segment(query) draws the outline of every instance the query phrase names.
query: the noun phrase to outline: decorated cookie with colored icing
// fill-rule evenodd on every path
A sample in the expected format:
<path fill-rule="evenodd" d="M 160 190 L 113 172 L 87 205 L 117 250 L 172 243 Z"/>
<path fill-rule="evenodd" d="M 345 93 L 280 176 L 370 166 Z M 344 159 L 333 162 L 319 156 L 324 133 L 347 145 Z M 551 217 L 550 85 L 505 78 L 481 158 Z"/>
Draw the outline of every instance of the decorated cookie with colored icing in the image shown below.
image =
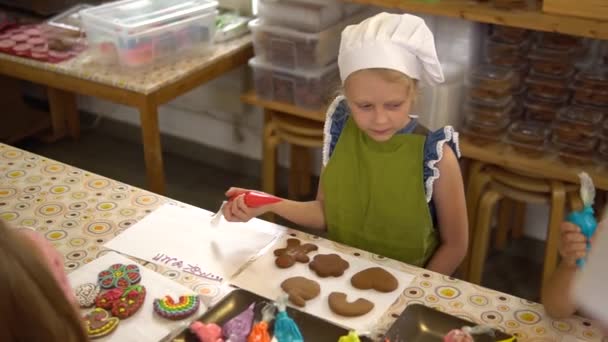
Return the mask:
<path fill-rule="evenodd" d="M 162 299 L 155 299 L 153 305 L 154 312 L 155 312 L 160 316 L 172 320 L 180 320 L 190 316 L 196 312 L 200 305 L 200 300 L 198 296 L 194 295 L 179 296 L 179 301 L 175 302 L 171 296 L 167 296 Z"/>
<path fill-rule="evenodd" d="M 118 299 L 114 301 L 111 311 L 113 316 L 123 319 L 130 317 L 134 314 L 140 309 L 144 302 L 146 295 L 146 290 L 144 286 L 140 285 L 135 285 L 125 289 L 122 295 Z"/>
<path fill-rule="evenodd" d="M 78 286 L 74 289 L 74 292 L 77 300 L 80 307 L 85 308 L 92 307 L 96 303 L 96 299 L 100 292 L 100 287 L 96 284 L 90 283 L 86 283 Z"/>
<path fill-rule="evenodd" d="M 124 292 L 124 288 L 116 288 L 111 290 L 104 292 L 98 295 L 95 302 L 96 307 L 102 308 L 108 310 L 112 308 L 115 301 L 117 301 L 121 297 Z"/>
<path fill-rule="evenodd" d="M 117 327 L 120 321 L 117 317 L 111 317 L 109 312 L 101 308 L 96 308 L 84 316 L 84 324 L 86 332 L 91 339 L 101 338 L 108 335 L 114 331 Z"/>
<path fill-rule="evenodd" d="M 121 319 L 125 319 L 132 316 L 140 309 L 144 302 L 146 295 L 146 290 L 144 286 L 140 285 L 134 285 L 127 288 L 115 288 L 98 295 L 96 302 L 96 306 L 111 311 L 112 315 Z"/>
<path fill-rule="evenodd" d="M 123 264 L 115 264 L 98 274 L 98 283 L 102 289 L 110 289 L 120 287 L 126 288 L 127 287 L 138 283 L 141 279 L 140 271 L 138 266 L 134 264 L 125 265 Z"/>

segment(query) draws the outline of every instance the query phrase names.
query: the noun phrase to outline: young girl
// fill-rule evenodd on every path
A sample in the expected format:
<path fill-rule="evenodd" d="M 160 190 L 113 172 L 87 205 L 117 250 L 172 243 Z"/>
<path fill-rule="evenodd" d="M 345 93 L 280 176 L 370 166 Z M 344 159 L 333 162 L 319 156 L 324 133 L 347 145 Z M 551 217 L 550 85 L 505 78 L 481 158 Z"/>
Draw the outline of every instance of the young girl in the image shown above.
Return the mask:
<path fill-rule="evenodd" d="M 329 237 L 333 240 L 391 258 L 449 275 L 453 273 L 465 256 L 468 240 L 468 226 L 462 179 L 457 158 L 459 154 L 457 135 L 450 126 L 430 134 L 409 112 L 415 99 L 419 82 L 436 83 L 443 82 L 443 74 L 435 51 L 433 35 L 420 17 L 406 14 L 401 15 L 382 13 L 343 30 L 338 61 L 345 96 L 338 96 L 329 107 L 325 128 L 325 144 L 323 152 L 323 168 L 316 201 L 300 202 L 287 200 L 255 209 L 246 207 L 242 194 L 223 208 L 223 215 L 230 221 L 246 221 L 265 212 L 273 212 L 299 225 L 328 231 Z M 230 197 L 246 190 L 232 187 L 226 194 Z"/>
<path fill-rule="evenodd" d="M 45 341 L 80 342 L 89 341 L 82 327 L 78 314 L 73 302 L 73 294 L 66 298 L 66 293 L 60 284 L 62 275 L 51 269 L 51 265 L 47 257 L 52 255 L 51 246 L 34 236 L 35 232 L 24 230 L 9 229 L 0 220 L 0 279 L 0 341 L 24 342 L 29 341 Z"/>

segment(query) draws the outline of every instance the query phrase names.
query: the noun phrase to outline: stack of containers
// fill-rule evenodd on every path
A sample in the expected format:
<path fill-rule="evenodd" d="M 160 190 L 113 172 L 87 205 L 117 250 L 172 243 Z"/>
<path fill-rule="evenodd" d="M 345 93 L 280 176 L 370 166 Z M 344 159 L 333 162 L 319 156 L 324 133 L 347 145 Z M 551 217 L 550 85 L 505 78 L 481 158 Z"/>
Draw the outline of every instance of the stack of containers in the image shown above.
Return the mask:
<path fill-rule="evenodd" d="M 195 48 L 204 48 L 211 44 L 215 30 L 215 20 L 217 13 L 217 2 L 209 0 L 160 0 L 156 1 L 142 0 L 122 0 L 83 10 L 80 13 L 82 24 L 86 32 L 87 39 L 96 61 L 106 64 L 116 64 L 130 68 L 138 68 L 151 66 L 160 61 L 176 57 Z"/>
<path fill-rule="evenodd" d="M 301 107 L 314 110 L 321 109 L 335 92 L 339 83 L 339 75 L 337 63 L 337 57 L 342 30 L 347 26 L 359 22 L 370 14 L 361 5 L 345 4 L 338 1 L 304 0 L 282 0 L 278 1 L 260 0 L 258 6 L 259 18 L 250 22 L 249 26 L 253 34 L 255 57 L 250 60 L 249 64 L 253 70 L 255 88 L 257 96 L 264 99 L 288 103 Z"/>
<path fill-rule="evenodd" d="M 569 144 L 569 150 L 561 147 L 562 155 L 569 157 L 574 156 L 578 162 L 588 164 L 593 162 L 595 149 L 599 144 L 598 150 L 601 159 L 607 160 L 606 153 L 608 143 L 603 131 L 600 131 L 601 122 L 608 111 L 608 69 L 604 68 L 594 68 L 584 71 L 580 71 L 575 77 L 571 85 L 572 93 L 571 108 L 579 113 L 577 120 L 573 120 L 572 125 L 573 130 L 580 131 L 583 124 L 587 127 L 587 133 Z M 559 137 L 554 129 L 555 139 L 561 143 L 564 139 Z M 574 149 L 571 153 L 564 153 Z M 608 125 L 604 122 L 604 126 Z"/>
<path fill-rule="evenodd" d="M 483 66 L 473 69 L 467 80 L 468 93 L 464 107 L 465 117 L 465 127 L 463 132 L 477 142 L 481 144 L 500 140 L 503 134 L 511 121 L 511 116 L 516 109 L 515 102 L 513 96 L 513 85 L 515 81 L 515 73 L 509 69 L 488 65 Z"/>
<path fill-rule="evenodd" d="M 510 70 L 514 74 L 511 95 L 513 99 L 514 107 L 509 116 L 503 115 L 513 121 L 507 129 L 503 127 L 505 120 L 490 122 L 484 121 L 488 135 L 493 134 L 497 135 L 491 140 L 503 140 L 502 132 L 507 131 L 506 140 L 517 151 L 531 157 L 543 156 L 551 144 L 556 149 L 560 158 L 568 164 L 584 165 L 593 161 L 594 152 L 599 140 L 599 129 L 608 105 L 608 71 L 595 68 L 589 69 L 588 64 L 580 61 L 588 61 L 588 46 L 578 38 L 554 33 L 535 33 L 526 30 L 495 25 L 485 44 L 486 62 L 499 70 Z M 467 107 L 469 119 L 467 128 L 470 134 L 479 123 L 475 108 Z M 487 102 L 496 103 L 496 96 L 491 94 L 483 94 L 471 87 L 469 102 L 479 102 L 475 95 L 484 96 Z M 608 134 L 600 145 L 600 150 L 608 160 Z M 608 53 L 604 53 L 597 57 L 598 64 L 603 63 Z M 480 70 L 488 70 L 488 65 L 480 67 Z M 605 133 L 608 133 L 608 123 L 605 123 Z M 587 70 L 576 70 L 582 66 Z"/>

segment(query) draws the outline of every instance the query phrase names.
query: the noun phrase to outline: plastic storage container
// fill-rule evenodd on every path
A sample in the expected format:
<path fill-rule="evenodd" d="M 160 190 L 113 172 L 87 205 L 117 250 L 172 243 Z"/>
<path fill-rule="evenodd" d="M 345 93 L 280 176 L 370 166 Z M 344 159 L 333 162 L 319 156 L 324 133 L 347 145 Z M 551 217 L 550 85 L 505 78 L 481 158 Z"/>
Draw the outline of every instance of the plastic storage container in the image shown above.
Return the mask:
<path fill-rule="evenodd" d="M 598 142 L 597 138 L 582 139 L 576 142 L 563 141 L 557 136 L 553 134 L 552 141 L 553 145 L 557 148 L 560 159 L 566 164 L 576 166 L 583 166 L 593 164 L 595 148 Z"/>
<path fill-rule="evenodd" d="M 543 121 L 547 122 L 551 121 L 555 119 L 559 110 L 567 103 L 567 99 L 558 99 L 546 98 L 535 96 L 531 94 L 528 94 L 524 102 L 524 106 L 526 111 L 526 118 L 530 120 Z"/>
<path fill-rule="evenodd" d="M 313 69 L 323 67 L 335 61 L 337 58 L 342 30 L 348 25 L 356 23 L 364 18 L 364 14 L 356 14 L 319 33 L 307 33 L 279 26 L 271 25 L 260 19 L 253 20 L 249 23 L 249 27 L 253 34 L 254 49 L 256 57 L 261 61 L 283 67 L 305 69 Z"/>
<path fill-rule="evenodd" d="M 475 144 L 482 145 L 500 141 L 503 137 L 509 124 L 509 118 L 505 118 L 502 120 L 487 120 L 483 118 L 471 115 L 466 115 L 465 126 L 463 129 L 463 133 Z"/>
<path fill-rule="evenodd" d="M 541 122 L 527 121 L 516 121 L 508 128 L 507 142 L 518 152 L 530 157 L 536 158 L 541 156 L 546 152 L 548 139 L 550 134 L 550 130 L 547 124 Z"/>
<path fill-rule="evenodd" d="M 533 72 L 528 75 L 528 77 L 524 80 L 530 94 L 546 98 L 557 99 L 569 98 L 570 92 L 570 86 L 569 84 L 571 75 L 557 76 L 547 76 Z"/>
<path fill-rule="evenodd" d="M 509 119 L 513 110 L 516 107 L 512 97 L 510 96 L 497 100 L 469 97 L 464 107 L 464 113 L 484 120 L 493 121 L 501 121 L 505 119 Z"/>
<path fill-rule="evenodd" d="M 118 62 L 121 66 L 134 67 L 148 66 L 159 60 L 175 56 L 185 51 L 206 46 L 212 41 L 214 34 L 217 2 L 206 0 L 161 0 L 157 1 L 141 0 L 123 0 L 84 10 L 80 12 L 82 22 L 87 34 L 89 44 L 94 47 L 98 58 L 107 63 Z"/>
<path fill-rule="evenodd" d="M 514 73 L 507 68 L 498 67 L 489 65 L 485 65 L 474 69 L 469 76 L 467 82 L 471 89 L 471 94 L 476 98 L 489 98 L 493 100 L 503 98 L 512 92 L 514 81 Z"/>
<path fill-rule="evenodd" d="M 259 97 L 264 99 L 287 103 L 310 109 L 318 109 L 325 105 L 336 88 L 339 83 L 339 76 L 337 63 L 332 64 L 324 68 L 313 70 L 297 70 L 279 67 L 259 61 L 257 57 L 249 60 L 249 64 L 253 70 L 254 84 L 256 93 Z"/>
<path fill-rule="evenodd" d="M 295 1 L 278 1 L 260 0 L 258 4 L 258 16 L 270 24 L 314 33 L 319 32 L 337 23 L 342 19 L 344 12 L 342 5 L 331 1 L 327 4 L 311 3 L 306 3 Z"/>
<path fill-rule="evenodd" d="M 538 46 L 545 49 L 556 50 L 566 50 L 577 49 L 583 46 L 581 39 L 578 37 L 558 33 L 550 32 L 542 32 L 539 36 L 538 42 Z"/>
<path fill-rule="evenodd" d="M 489 62 L 496 65 L 508 65 L 508 66 L 521 64 L 526 62 L 526 54 L 530 47 L 530 43 L 528 41 L 524 41 L 517 43 L 509 43 L 497 40 L 492 37 L 486 41 L 486 54 Z"/>
<path fill-rule="evenodd" d="M 597 137 L 601 122 L 604 116 L 602 112 L 596 110 L 588 107 L 578 106 L 568 106 L 570 107 L 565 107 L 560 110 L 553 125 L 553 134 L 556 135 L 559 140 L 565 142 L 571 142 L 575 143 L 581 140 Z"/>
<path fill-rule="evenodd" d="M 501 25 L 493 25 L 492 39 L 496 41 L 506 42 L 504 43 L 519 44 L 528 41 L 531 35 L 531 31 L 524 29 L 512 27 Z"/>
<path fill-rule="evenodd" d="M 598 151 L 598 159 L 603 162 L 605 163 L 608 162 L 608 140 L 606 140 L 602 139 L 599 144 Z"/>
<path fill-rule="evenodd" d="M 574 79 L 573 86 L 575 88 L 583 88 L 590 89 L 599 88 L 608 89 L 608 68 L 596 68 L 593 69 L 582 71 L 577 74 Z"/>
<path fill-rule="evenodd" d="M 574 70 L 574 64 L 576 57 L 576 48 L 564 49 L 551 49 L 543 48 L 539 46 L 535 46 L 528 56 L 530 62 L 531 70 L 541 74 L 556 76 L 571 74 Z"/>

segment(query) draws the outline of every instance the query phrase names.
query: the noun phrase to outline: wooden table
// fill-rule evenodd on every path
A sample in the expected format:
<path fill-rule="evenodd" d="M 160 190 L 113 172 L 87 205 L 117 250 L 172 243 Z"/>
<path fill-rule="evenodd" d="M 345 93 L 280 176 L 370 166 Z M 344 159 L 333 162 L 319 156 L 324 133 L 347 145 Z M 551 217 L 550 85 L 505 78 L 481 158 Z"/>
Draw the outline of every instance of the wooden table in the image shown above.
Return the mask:
<path fill-rule="evenodd" d="M 165 191 L 165 185 L 158 117 L 158 107 L 218 76 L 246 63 L 253 54 L 251 36 L 249 35 L 227 42 L 215 45 L 207 51 L 202 51 L 180 59 L 175 63 L 154 68 L 144 72 L 127 70 L 97 64 L 86 52 L 72 60 L 55 65 L 17 57 L 0 53 L 0 74 L 47 86 L 50 105 L 53 130 L 57 136 L 67 133 L 75 138 L 79 137 L 79 124 L 76 100 L 76 94 L 86 95 L 137 108 L 140 114 L 142 138 L 149 190 L 161 194 Z"/>
<path fill-rule="evenodd" d="M 29 227 L 41 234 L 65 256 L 65 270 L 70 272 L 108 252 L 102 245 L 135 224 L 156 209 L 166 203 L 182 206 L 188 205 L 99 175 L 0 143 L 0 217 L 11 225 Z M 298 231 L 288 230 L 289 234 L 301 240 L 364 258 L 382 266 L 398 269 L 415 275 L 413 281 L 375 325 L 376 331 L 381 334 L 390 326 L 407 305 L 416 303 L 425 305 L 480 324 L 491 324 L 509 333 L 517 335 L 520 341 L 603 341 L 601 332 L 595 324 L 579 317 L 562 320 L 553 320 L 546 315 L 542 305 L 399 262 Z M 217 302 L 224 293 L 219 285 L 185 272 L 168 268 L 164 265 L 136 260 L 147 267 L 172 279 Z"/>
<path fill-rule="evenodd" d="M 467 137 L 460 135 L 460 148 L 463 157 L 486 163 L 508 168 L 527 173 L 535 174 L 544 178 L 559 180 L 576 184 L 580 183 L 578 173 L 585 170 L 592 178 L 597 189 L 608 191 L 608 171 L 606 167 L 598 164 L 585 167 L 567 165 L 560 161 L 556 154 L 550 154 L 541 158 L 530 158 L 515 152 L 507 143 L 495 143 L 482 146 L 473 144 Z"/>

